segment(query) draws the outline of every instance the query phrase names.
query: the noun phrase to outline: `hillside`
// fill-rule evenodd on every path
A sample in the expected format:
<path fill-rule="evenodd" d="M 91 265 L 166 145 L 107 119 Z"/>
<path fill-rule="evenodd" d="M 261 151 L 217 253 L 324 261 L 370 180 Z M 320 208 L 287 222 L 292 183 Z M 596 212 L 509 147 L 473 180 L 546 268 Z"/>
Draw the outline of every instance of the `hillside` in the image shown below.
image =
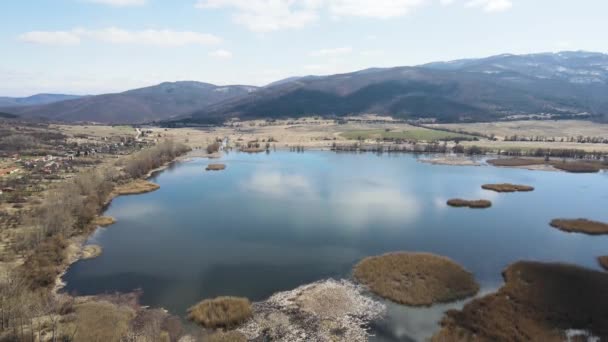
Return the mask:
<path fill-rule="evenodd" d="M 175 82 L 173 83 L 164 83 L 154 86 L 132 90 L 121 93 L 93 96 L 38 106 L 10 108 L 8 111 L 27 118 L 42 118 L 55 121 L 76 122 L 131 123 L 138 123 L 169 119 L 180 115 L 184 115 L 219 102 L 246 94 L 257 88 L 249 86 L 216 86 L 211 84 L 196 82 Z"/>
<path fill-rule="evenodd" d="M 357 72 L 323 77 L 297 78 L 269 85 L 255 93 L 220 103 L 201 110 L 182 120 L 186 122 L 211 122 L 233 117 L 249 118 L 258 117 L 275 118 L 311 115 L 342 116 L 350 114 L 375 113 L 410 119 L 432 118 L 440 122 L 471 121 L 490 121 L 515 115 L 549 114 L 556 118 L 573 117 L 591 117 L 606 121 L 608 109 L 608 56 L 603 54 L 580 52 L 565 52 L 560 54 L 514 55 L 502 55 L 484 59 L 434 63 L 416 67 L 402 67 L 383 69 L 369 69 Z"/>
<path fill-rule="evenodd" d="M 53 103 L 68 100 L 80 98 L 81 96 L 76 95 L 54 94 L 37 94 L 32 96 L 26 97 L 0 97 L 0 107 L 15 107 L 26 106 L 41 105 Z"/>

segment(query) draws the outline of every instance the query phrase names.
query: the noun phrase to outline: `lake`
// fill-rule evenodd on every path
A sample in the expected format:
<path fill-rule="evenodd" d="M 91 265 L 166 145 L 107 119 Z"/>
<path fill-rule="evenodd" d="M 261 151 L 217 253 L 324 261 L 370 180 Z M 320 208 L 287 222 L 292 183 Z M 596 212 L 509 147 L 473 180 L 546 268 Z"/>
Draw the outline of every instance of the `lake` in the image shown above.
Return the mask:
<path fill-rule="evenodd" d="M 423 251 L 448 256 L 475 274 L 484 294 L 495 290 L 502 285 L 501 270 L 517 260 L 568 262 L 599 270 L 595 257 L 608 254 L 608 238 L 565 233 L 552 228 L 548 224 L 552 218 L 587 218 L 608 222 L 608 173 L 578 174 L 499 168 L 488 166 L 473 167 L 433 165 L 418 162 L 416 156 L 409 154 L 307 153 L 277 152 L 266 154 L 229 153 L 218 161 L 227 164 L 226 171 L 206 172 L 207 159 L 195 159 L 177 164 L 151 178 L 162 187 L 157 192 L 116 198 L 104 214 L 117 218 L 117 224 L 96 231 L 88 241 L 103 246 L 102 257 L 75 263 L 65 276 L 66 291 L 84 295 L 143 289 L 142 304 L 167 308 L 172 314 L 183 315 L 188 307 L 205 298 L 227 295 L 244 296 L 256 301 L 265 299 L 274 293 L 326 278 L 349 278 L 354 264 L 364 257 L 395 251 Z M 433 334 L 444 309 L 462 307 L 463 302 L 418 309 L 388 303 L 388 317 L 373 324 L 374 341 L 398 341 L 421 340 Z M 502 182 L 531 185 L 537 189 L 530 193 L 499 194 L 481 189 L 481 184 Z M 482 210 L 450 208 L 444 202 L 455 197 L 492 200 L 493 208 Z"/>

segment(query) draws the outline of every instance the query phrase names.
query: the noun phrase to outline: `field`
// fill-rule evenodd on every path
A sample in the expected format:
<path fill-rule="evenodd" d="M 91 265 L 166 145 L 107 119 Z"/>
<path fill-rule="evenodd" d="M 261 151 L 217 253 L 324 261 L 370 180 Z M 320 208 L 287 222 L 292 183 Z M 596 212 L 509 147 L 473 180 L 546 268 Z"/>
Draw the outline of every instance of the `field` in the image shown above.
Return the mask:
<path fill-rule="evenodd" d="M 527 120 L 525 121 L 518 121 L 479 123 L 455 124 L 442 124 L 430 125 L 431 127 L 444 128 L 452 130 L 478 133 L 485 134 L 493 134 L 499 138 L 516 135 L 523 136 L 571 137 L 584 136 L 594 136 L 608 138 L 608 124 L 600 124 L 588 121 L 577 120 L 545 121 L 537 121 Z"/>
<path fill-rule="evenodd" d="M 347 139 L 352 140 L 384 139 L 389 140 L 405 140 L 428 141 L 451 140 L 458 138 L 467 139 L 471 139 L 472 137 L 468 135 L 434 130 L 424 128 L 420 128 L 412 126 L 408 127 L 402 127 L 398 130 L 392 130 L 388 129 L 380 130 L 354 130 L 341 133 L 341 136 Z"/>

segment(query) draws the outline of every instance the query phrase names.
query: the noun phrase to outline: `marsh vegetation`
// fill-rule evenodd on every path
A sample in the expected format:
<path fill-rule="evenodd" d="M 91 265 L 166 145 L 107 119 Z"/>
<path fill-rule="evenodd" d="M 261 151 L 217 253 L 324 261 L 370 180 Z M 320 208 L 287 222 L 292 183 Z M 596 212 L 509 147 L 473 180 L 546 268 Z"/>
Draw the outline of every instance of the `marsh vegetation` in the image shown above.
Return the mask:
<path fill-rule="evenodd" d="M 608 271 L 608 256 L 601 256 L 597 258 L 599 265 L 607 271 Z"/>
<path fill-rule="evenodd" d="M 217 298 L 204 300 L 193 306 L 188 311 L 188 318 L 193 321 L 207 328 L 233 328 L 243 323 L 252 316 L 252 310 L 250 301 L 246 298 L 232 297 L 219 297 Z"/>
<path fill-rule="evenodd" d="M 227 169 L 225 164 L 208 164 L 206 168 L 207 171 L 219 171 Z"/>
<path fill-rule="evenodd" d="M 473 200 L 455 199 L 451 199 L 447 201 L 447 205 L 451 206 L 452 207 L 466 207 L 474 209 L 480 209 L 489 208 L 492 206 L 492 202 L 488 200 Z"/>
<path fill-rule="evenodd" d="M 608 168 L 608 164 L 604 162 L 596 160 L 553 160 L 546 157 L 545 159 L 531 158 L 504 158 L 487 160 L 487 163 L 495 166 L 506 167 L 526 167 L 531 166 L 546 165 L 562 171 L 573 173 L 596 173 L 603 169 Z"/>
<path fill-rule="evenodd" d="M 584 340 L 593 340 L 593 335 L 602 339 L 608 337 L 608 326 L 606 319 L 608 315 L 608 273 L 595 271 L 564 264 L 548 264 L 533 262 L 518 262 L 508 267 L 503 273 L 505 284 L 498 292 L 474 300 L 466 305 L 461 311 L 453 310 L 448 311 L 441 324 L 443 328 L 433 337 L 433 341 L 469 341 L 473 340 L 488 341 L 566 341 L 565 330 L 580 330 L 585 332 Z"/>
<path fill-rule="evenodd" d="M 555 219 L 550 222 L 550 225 L 553 227 L 569 233 L 582 233 L 590 235 L 599 235 L 608 234 L 608 223 L 601 222 L 584 219 L 580 218 L 578 219 Z"/>
<path fill-rule="evenodd" d="M 525 185 L 520 185 L 505 183 L 500 184 L 486 184 L 482 185 L 482 189 L 487 190 L 493 191 L 501 193 L 520 192 L 530 192 L 535 190 L 534 187 Z"/>
<path fill-rule="evenodd" d="M 354 267 L 354 278 L 368 287 L 373 293 L 398 303 L 413 306 L 429 306 L 433 304 L 453 301 L 474 295 L 479 291 L 479 287 L 472 274 L 448 258 L 426 253 L 412 253 L 400 252 L 365 258 Z"/>

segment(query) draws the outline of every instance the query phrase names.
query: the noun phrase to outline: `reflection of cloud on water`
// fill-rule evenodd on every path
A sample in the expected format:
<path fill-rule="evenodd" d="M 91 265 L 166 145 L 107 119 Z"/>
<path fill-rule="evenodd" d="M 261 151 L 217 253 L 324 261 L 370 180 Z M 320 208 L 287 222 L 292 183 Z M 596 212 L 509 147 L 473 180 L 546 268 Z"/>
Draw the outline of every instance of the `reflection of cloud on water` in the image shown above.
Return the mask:
<path fill-rule="evenodd" d="M 436 209 L 439 210 L 444 210 L 448 208 L 448 207 L 447 203 L 448 199 L 441 197 L 436 197 L 433 199 L 433 203 Z"/>
<path fill-rule="evenodd" d="M 326 209 L 331 210 L 331 216 L 338 221 L 350 226 L 376 225 L 380 222 L 406 223 L 416 219 L 421 211 L 421 207 L 415 196 L 403 190 L 400 184 L 387 183 L 381 180 L 374 180 L 364 179 L 346 182 L 338 180 L 327 183 L 328 191 L 322 191 L 319 186 L 303 175 L 286 173 L 275 171 L 257 172 L 241 184 L 243 189 L 264 195 L 280 198 L 294 198 L 306 200 L 308 209 L 322 211 Z M 302 218 L 302 222 L 310 222 L 310 218 Z"/>
<path fill-rule="evenodd" d="M 266 195 L 277 197 L 312 197 L 315 193 L 312 183 L 305 176 L 294 174 L 287 174 L 275 171 L 266 172 L 260 171 L 254 173 L 250 179 L 242 183 L 244 189 Z"/>
<path fill-rule="evenodd" d="M 388 221 L 398 223 L 404 223 L 409 222 L 417 218 L 421 209 L 416 197 L 402 191 L 398 185 L 383 184 L 379 183 L 374 185 L 361 183 L 340 189 L 333 189 L 330 195 L 330 205 L 332 209 L 338 212 L 338 217 L 350 225 L 356 226 L 360 226 Z"/>

